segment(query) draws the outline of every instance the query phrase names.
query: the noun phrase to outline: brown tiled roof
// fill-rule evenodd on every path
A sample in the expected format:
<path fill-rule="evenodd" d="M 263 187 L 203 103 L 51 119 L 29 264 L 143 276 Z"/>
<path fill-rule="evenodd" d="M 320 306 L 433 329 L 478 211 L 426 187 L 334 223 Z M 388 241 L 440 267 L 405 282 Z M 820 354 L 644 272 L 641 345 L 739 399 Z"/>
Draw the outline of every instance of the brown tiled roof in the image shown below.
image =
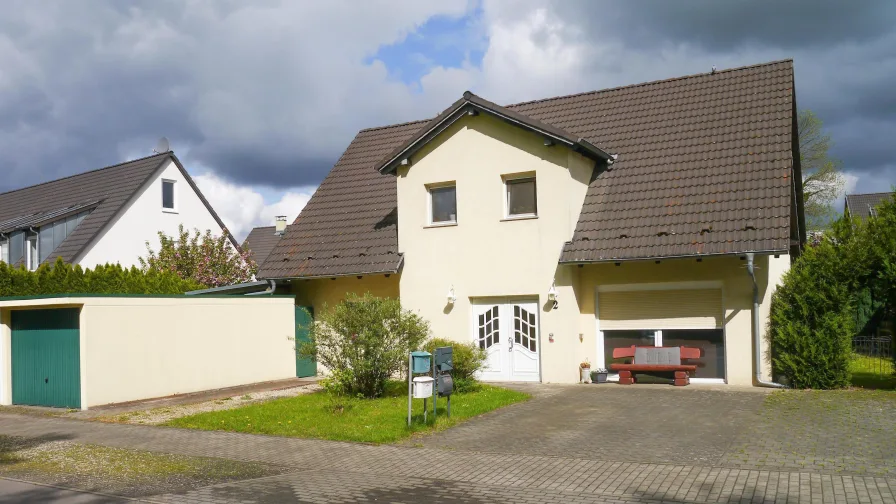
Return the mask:
<path fill-rule="evenodd" d="M 440 133 L 454 122 L 468 113 L 485 112 L 507 122 L 541 134 L 593 159 L 607 161 L 611 155 L 582 138 L 564 130 L 488 101 L 466 90 L 461 98 L 423 126 L 411 137 L 391 152 L 383 164 L 377 168 L 382 173 L 392 173 L 399 163 Z"/>
<path fill-rule="evenodd" d="M 263 264 L 270 253 L 279 241 L 282 236 L 275 234 L 275 226 L 267 226 L 265 227 L 257 227 L 251 230 L 243 245 L 244 250 L 248 249 L 252 258 L 259 266 Z"/>
<path fill-rule="evenodd" d="M 378 173 L 376 167 L 391 151 L 404 142 L 423 125 L 424 120 L 392 126 L 363 130 L 354 139 L 296 219 L 260 268 L 258 278 L 322 277 L 397 272 L 401 263 L 397 240 L 397 198 L 395 177 Z"/>
<path fill-rule="evenodd" d="M 790 249 L 793 166 L 792 134 L 794 102 L 792 61 L 788 60 L 735 69 L 518 104 L 505 107 L 538 123 L 549 125 L 619 156 L 608 170 L 604 165 L 590 184 L 572 241 L 564 247 L 560 262 L 584 262 L 750 252 L 786 252 Z M 261 277 L 335 276 L 397 271 L 400 261 L 397 252 L 395 179 L 377 173 L 403 145 L 407 144 L 433 121 L 422 121 L 360 131 L 261 270 Z"/>
<path fill-rule="evenodd" d="M 224 228 L 223 224 L 172 151 L 143 158 L 67 177 L 0 194 L 0 222 L 15 220 L 21 217 L 48 212 L 54 213 L 66 208 L 87 205 L 92 210 L 75 229 L 43 262 L 52 263 L 60 256 L 66 262 L 73 262 L 138 191 L 169 159 L 173 160 L 218 223 Z"/>
<path fill-rule="evenodd" d="M 893 197 L 894 192 L 884 192 L 882 193 L 856 194 L 846 195 L 845 208 L 852 216 L 864 219 L 870 216 L 872 211 L 885 200 Z"/>

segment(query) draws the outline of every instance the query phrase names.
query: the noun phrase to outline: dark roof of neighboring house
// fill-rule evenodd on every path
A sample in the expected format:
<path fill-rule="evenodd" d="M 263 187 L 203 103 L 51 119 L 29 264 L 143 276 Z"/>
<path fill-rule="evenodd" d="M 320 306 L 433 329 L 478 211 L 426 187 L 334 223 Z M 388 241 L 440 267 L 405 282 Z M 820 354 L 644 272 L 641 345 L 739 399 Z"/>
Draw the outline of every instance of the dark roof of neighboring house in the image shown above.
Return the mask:
<path fill-rule="evenodd" d="M 873 210 L 885 200 L 893 197 L 894 192 L 883 192 L 879 193 L 857 194 L 846 195 L 845 202 L 845 209 L 853 216 L 864 219 L 870 216 Z"/>
<path fill-rule="evenodd" d="M 79 225 L 43 262 L 53 263 L 59 256 L 68 263 L 74 261 L 123 208 L 156 173 L 164 167 L 169 159 L 173 161 L 217 222 L 224 229 L 224 224 L 211 207 L 173 152 L 166 152 L 47 182 L 0 194 L 0 227 L 5 227 L 7 232 L 13 228 L 22 229 L 25 224 L 37 226 L 86 208 L 92 209 Z M 12 225 L 2 226 L 6 222 L 16 222 Z M 232 244 L 239 247 L 231 235 Z"/>
<path fill-rule="evenodd" d="M 248 249 L 251 256 L 260 267 L 263 264 L 270 253 L 282 237 L 279 235 L 275 234 L 275 226 L 266 226 L 253 228 L 244 242 L 244 249 Z"/>
<path fill-rule="evenodd" d="M 603 163 L 590 184 L 572 241 L 564 246 L 559 262 L 588 262 L 750 252 L 787 252 L 791 245 L 791 210 L 794 172 L 793 139 L 794 116 L 793 61 L 787 60 L 501 107 L 525 118 L 528 124 L 546 125 L 619 157 L 609 170 Z M 397 272 L 401 263 L 397 240 L 396 181 L 377 172 L 401 157 L 401 151 L 424 137 L 438 121 L 428 120 L 363 130 L 357 135 L 258 273 L 265 278 L 315 277 Z M 449 111 L 472 98 L 473 94 L 449 107 Z"/>

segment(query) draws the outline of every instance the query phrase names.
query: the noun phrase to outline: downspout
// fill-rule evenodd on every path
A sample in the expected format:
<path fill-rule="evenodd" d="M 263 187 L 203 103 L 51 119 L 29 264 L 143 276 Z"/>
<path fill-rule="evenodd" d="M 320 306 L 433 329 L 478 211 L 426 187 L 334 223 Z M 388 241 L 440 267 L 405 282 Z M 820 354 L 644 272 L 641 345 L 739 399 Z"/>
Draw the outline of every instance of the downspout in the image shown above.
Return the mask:
<path fill-rule="evenodd" d="M 275 280 L 271 279 L 267 279 L 268 285 L 268 289 L 262 292 L 248 293 L 247 296 L 273 295 L 274 295 L 277 286 Z"/>
<path fill-rule="evenodd" d="M 756 281 L 754 263 L 754 253 L 750 252 L 746 253 L 747 265 L 747 271 L 751 278 L 753 286 L 753 305 L 752 309 L 753 325 L 754 353 L 754 362 L 755 380 L 758 386 L 772 388 L 785 388 L 783 384 L 770 381 L 766 381 L 762 379 L 761 361 L 761 338 L 759 304 L 760 306 L 758 285 Z"/>

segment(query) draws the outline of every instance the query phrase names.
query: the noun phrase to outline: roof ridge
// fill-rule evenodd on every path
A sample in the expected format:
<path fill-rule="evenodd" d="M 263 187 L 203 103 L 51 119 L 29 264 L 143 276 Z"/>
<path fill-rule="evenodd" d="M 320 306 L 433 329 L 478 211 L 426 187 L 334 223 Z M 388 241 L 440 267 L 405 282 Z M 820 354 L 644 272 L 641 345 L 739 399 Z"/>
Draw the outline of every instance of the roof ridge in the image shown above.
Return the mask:
<path fill-rule="evenodd" d="M 882 191 L 884 192 L 863 193 L 853 193 L 844 195 L 847 197 L 854 196 L 868 196 L 875 195 L 890 194 L 894 194 L 894 191 Z"/>
<path fill-rule="evenodd" d="M 658 84 L 699 77 L 713 74 L 712 72 L 699 73 L 620 86 L 588 91 L 521 102 L 502 106 L 506 108 L 514 108 L 519 106 L 561 99 L 565 99 L 587 95 Z M 427 119 L 415 120 L 399 123 L 360 129 L 358 133 L 376 131 L 406 126 L 417 123 L 425 123 L 438 116 L 438 114 Z M 793 58 L 772 61 L 732 68 L 717 70 L 715 74 L 727 73 L 788 62 L 793 62 Z"/>
<path fill-rule="evenodd" d="M 774 65 L 787 62 L 793 63 L 793 58 L 785 59 L 719 70 L 712 72 L 706 72 L 644 82 L 594 90 L 566 95 L 563 95 L 533 100 L 506 105 L 508 108 L 561 99 L 565 99 L 587 95 L 645 86 L 665 83 L 711 75 L 741 71 L 754 68 Z"/>
<path fill-rule="evenodd" d="M 124 165 L 157 157 L 165 156 L 173 154 L 173 151 L 166 151 L 168 152 L 154 154 L 149 156 L 121 162 L 116 164 L 75 174 L 43 182 L 15 189 L 0 193 L 0 196 L 4 196 L 16 192 L 37 187 L 48 184 L 104 170 L 119 167 Z"/>
<path fill-rule="evenodd" d="M 426 123 L 433 118 L 429 118 L 427 119 L 413 120 L 395 124 L 378 126 L 360 129 L 358 133 L 365 132 L 374 131 L 401 127 L 406 126 L 417 123 Z"/>
<path fill-rule="evenodd" d="M 275 225 L 272 225 L 268 226 L 259 226 L 252 228 L 252 230 L 261 229 L 266 229 L 270 228 L 272 229 L 276 227 Z M 251 233 L 251 230 L 250 231 Z"/>

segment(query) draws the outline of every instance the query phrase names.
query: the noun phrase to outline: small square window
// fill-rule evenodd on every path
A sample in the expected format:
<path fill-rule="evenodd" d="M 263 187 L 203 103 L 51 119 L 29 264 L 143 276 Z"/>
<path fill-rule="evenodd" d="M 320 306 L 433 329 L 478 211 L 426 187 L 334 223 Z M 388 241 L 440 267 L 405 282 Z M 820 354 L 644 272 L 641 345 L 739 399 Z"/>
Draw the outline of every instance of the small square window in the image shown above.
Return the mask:
<path fill-rule="evenodd" d="M 170 210 L 175 210 L 175 181 L 163 180 L 162 183 L 162 203 L 163 209 Z"/>
<path fill-rule="evenodd" d="M 446 186 L 434 187 L 429 189 L 431 209 L 430 218 L 432 224 L 437 224 L 456 223 L 457 219 L 456 186 Z"/>
<path fill-rule="evenodd" d="M 522 216 L 533 216 L 537 215 L 537 205 L 536 182 L 535 177 L 529 178 L 511 179 L 506 181 L 507 193 L 507 212 L 509 217 Z"/>

